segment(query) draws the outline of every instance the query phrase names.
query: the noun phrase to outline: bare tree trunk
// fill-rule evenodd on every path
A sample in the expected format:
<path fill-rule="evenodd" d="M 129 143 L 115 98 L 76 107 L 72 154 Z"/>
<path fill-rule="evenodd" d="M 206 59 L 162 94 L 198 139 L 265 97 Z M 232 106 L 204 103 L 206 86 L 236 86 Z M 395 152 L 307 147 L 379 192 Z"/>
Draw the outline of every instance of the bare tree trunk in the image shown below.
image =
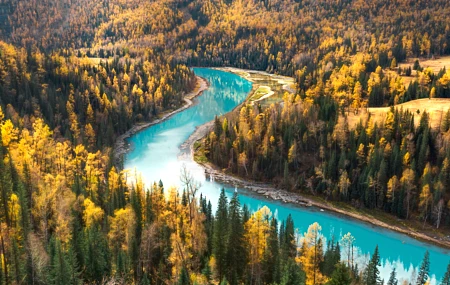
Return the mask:
<path fill-rule="evenodd" d="M 442 216 L 444 200 L 442 199 L 440 199 L 440 200 L 435 208 L 435 211 L 437 215 L 436 224 L 436 228 L 438 229 L 440 225 Z"/>

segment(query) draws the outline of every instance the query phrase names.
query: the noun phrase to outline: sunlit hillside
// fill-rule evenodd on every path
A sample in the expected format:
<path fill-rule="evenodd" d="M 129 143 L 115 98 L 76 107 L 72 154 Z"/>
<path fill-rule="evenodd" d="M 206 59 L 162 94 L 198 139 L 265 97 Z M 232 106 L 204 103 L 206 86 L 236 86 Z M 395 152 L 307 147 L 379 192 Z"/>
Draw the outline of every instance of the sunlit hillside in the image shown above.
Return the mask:
<path fill-rule="evenodd" d="M 351 234 L 326 238 L 317 222 L 299 232 L 290 214 L 284 221 L 265 207 L 250 210 L 238 197 L 221 193 L 217 202 L 199 194 L 199 185 L 185 168 L 181 174 L 167 168 L 170 175 L 180 177 L 183 186 L 177 189 L 157 180 L 146 185 L 138 169 L 125 171 L 123 162 L 130 147 L 122 139 L 198 103 L 195 98 L 209 86 L 190 67 L 220 67 L 244 77 L 253 73 L 253 91 L 242 105 L 229 90 L 214 90 L 230 106 L 231 114 L 220 114 L 221 106 L 198 111 L 197 117 L 218 109 L 215 120 L 206 125 L 182 127 L 173 132 L 182 133 L 192 127 L 201 139 L 189 146 L 208 168 L 231 180 L 297 195 L 294 201 L 312 201 L 318 205 L 396 230 L 440 246 L 439 257 L 445 256 L 450 244 L 450 73 L 447 62 L 450 55 L 450 1 L 442 0 L 101 0 L 0 0 L 0 284 L 262 284 L 345 285 L 450 284 L 450 267 L 435 274 L 425 245 L 423 261 L 417 259 L 410 275 L 398 279 L 395 270 L 382 282 L 380 252 L 396 251 L 392 248 L 378 248 L 376 239 L 365 263 L 353 260 L 354 239 Z M 160 166 L 164 157 L 144 163 Z M 169 148 L 167 142 L 150 151 Z"/>

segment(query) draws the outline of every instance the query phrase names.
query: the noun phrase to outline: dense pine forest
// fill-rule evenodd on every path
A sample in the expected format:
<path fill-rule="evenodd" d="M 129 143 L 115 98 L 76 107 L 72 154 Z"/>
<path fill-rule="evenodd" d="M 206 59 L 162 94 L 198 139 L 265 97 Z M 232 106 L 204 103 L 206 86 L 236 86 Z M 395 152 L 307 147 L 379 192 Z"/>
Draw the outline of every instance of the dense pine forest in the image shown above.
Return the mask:
<path fill-rule="evenodd" d="M 382 124 L 369 118 L 355 125 L 348 123 L 348 115 L 361 113 L 367 107 L 390 106 L 420 98 L 450 98 L 450 72 L 444 69 L 438 72 L 420 66 L 420 61 L 405 70 L 397 66 L 408 58 L 431 58 L 450 54 L 450 3 L 443 0 L 421 1 L 299 0 L 57 0 L 0 0 L 0 284 L 284 284 L 381 285 L 379 251 L 390 250 L 376 247 L 366 267 L 360 269 L 353 259 L 353 239 L 350 233 L 340 239 L 324 240 L 319 223 L 312 224 L 299 242 L 292 218 L 280 221 L 264 207 L 253 213 L 239 203 L 236 195 L 228 201 L 223 191 L 215 213 L 207 197 L 196 197 L 196 184 L 187 172 L 183 173 L 184 191 L 164 187 L 162 180 L 145 186 L 140 177 L 126 181 L 129 175 L 113 158 L 113 146 L 117 138 L 137 123 L 150 121 L 183 105 L 183 95 L 195 88 L 197 82 L 190 66 L 230 66 L 261 70 L 296 77 L 296 93 L 269 107 L 241 106 L 236 116 L 217 118 L 213 130 L 202 142 L 205 153 L 211 162 L 230 172 L 250 179 L 274 183 L 290 191 L 317 195 L 360 208 L 379 209 L 402 219 L 416 221 L 446 232 L 450 227 L 450 112 L 443 116 L 438 127 L 432 126 L 428 113 L 416 114 L 392 107 Z M 428 283 L 429 258 L 426 252 L 418 274 L 412 283 L 423 285 Z M 450 266 L 439 284 L 450 285 Z M 393 270 L 387 285 L 397 285 L 398 281 Z M 404 76 L 415 77 L 407 86 L 401 81 Z"/>

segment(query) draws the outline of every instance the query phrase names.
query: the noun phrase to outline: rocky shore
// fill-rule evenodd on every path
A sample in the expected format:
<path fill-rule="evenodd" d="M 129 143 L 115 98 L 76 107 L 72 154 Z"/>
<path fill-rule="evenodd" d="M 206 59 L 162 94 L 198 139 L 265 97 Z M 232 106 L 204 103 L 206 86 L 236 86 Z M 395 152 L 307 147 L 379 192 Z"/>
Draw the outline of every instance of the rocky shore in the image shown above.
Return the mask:
<path fill-rule="evenodd" d="M 314 207 L 321 211 L 327 211 L 336 213 L 340 215 L 368 223 L 377 226 L 401 233 L 423 241 L 431 243 L 445 248 L 450 249 L 450 236 L 440 238 L 420 232 L 404 226 L 397 226 L 381 221 L 375 217 L 356 212 L 352 212 L 335 206 L 330 203 L 324 202 L 306 197 L 298 193 L 289 192 L 285 190 L 277 188 L 270 184 L 252 181 L 228 174 L 210 163 L 198 163 L 204 170 L 207 178 L 212 179 L 221 183 L 247 190 L 259 195 L 263 196 L 269 199 L 302 207 Z M 190 156 L 188 159 L 194 160 L 194 144 L 206 136 L 212 130 L 213 124 L 213 120 L 197 128 L 196 130 L 181 147 L 181 150 L 184 155 Z"/>
<path fill-rule="evenodd" d="M 377 226 L 405 234 L 414 238 L 434 244 L 443 247 L 450 249 L 450 237 L 442 238 L 433 237 L 422 232 L 415 231 L 409 228 L 389 224 L 379 220 L 376 218 L 336 207 L 331 204 L 311 199 L 303 196 L 299 194 L 276 188 L 271 185 L 263 183 L 245 180 L 241 178 L 225 173 L 209 163 L 204 164 L 199 164 L 204 168 L 206 176 L 219 182 L 250 191 L 270 199 L 281 202 L 303 207 L 315 207 L 321 211 L 328 211 L 332 212 Z"/>

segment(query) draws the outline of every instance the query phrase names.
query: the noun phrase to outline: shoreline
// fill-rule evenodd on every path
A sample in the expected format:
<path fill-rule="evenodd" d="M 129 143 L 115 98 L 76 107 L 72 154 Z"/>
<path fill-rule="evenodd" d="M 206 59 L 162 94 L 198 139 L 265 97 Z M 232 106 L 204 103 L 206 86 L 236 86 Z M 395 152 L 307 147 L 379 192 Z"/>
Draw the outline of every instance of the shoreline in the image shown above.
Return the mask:
<path fill-rule="evenodd" d="M 294 83 L 295 81 L 294 77 L 287 76 L 275 74 L 272 74 L 265 71 L 244 69 L 228 66 L 224 67 L 215 67 L 211 69 L 215 69 L 231 73 L 238 75 L 255 84 L 256 84 L 260 85 L 257 80 L 251 78 L 251 74 L 256 74 L 269 77 L 273 80 L 277 82 L 278 84 L 282 85 L 282 90 L 286 91 L 290 93 L 296 93 L 296 91 L 290 87 L 288 81 L 292 80 Z"/>
<path fill-rule="evenodd" d="M 180 147 L 181 152 L 187 154 L 191 160 L 203 168 L 207 177 L 213 177 L 216 181 L 236 187 L 243 188 L 259 196 L 263 196 L 268 199 L 286 204 L 290 204 L 296 207 L 313 207 L 319 210 L 324 210 L 338 214 L 344 217 L 349 217 L 358 221 L 366 223 L 406 235 L 420 241 L 429 243 L 450 250 L 450 239 L 446 240 L 430 236 L 422 232 L 416 231 L 403 226 L 395 226 L 387 223 L 375 217 L 371 217 L 363 214 L 364 213 L 351 212 L 328 203 L 309 198 L 298 193 L 288 192 L 287 190 L 279 189 L 267 183 L 247 180 L 230 174 L 225 173 L 209 162 L 205 163 L 200 163 L 194 160 L 194 155 L 195 151 L 194 144 L 204 138 L 213 127 L 213 120 L 198 127 Z M 253 95 L 254 89 L 248 95 L 245 101 L 237 106 L 231 111 L 225 115 L 229 114 L 248 102 L 249 98 Z M 230 70 L 218 69 L 224 71 L 231 72 Z"/>
<path fill-rule="evenodd" d="M 391 225 L 374 217 L 370 217 L 360 213 L 349 212 L 336 206 L 312 199 L 304 196 L 298 193 L 289 192 L 283 189 L 279 189 L 269 184 L 262 182 L 251 181 L 225 173 L 209 162 L 207 163 L 201 163 L 195 162 L 204 169 L 206 175 L 221 183 L 245 189 L 265 198 L 285 204 L 290 204 L 296 207 L 313 207 L 320 211 L 325 210 L 363 222 L 409 236 L 423 242 L 427 242 L 446 249 L 450 249 L 450 240 L 443 240 L 429 236 L 423 233 L 402 227 Z"/>
<path fill-rule="evenodd" d="M 366 223 L 406 235 L 422 242 L 427 242 L 445 249 L 450 249 L 450 240 L 443 240 L 400 226 L 393 226 L 374 217 L 370 217 L 360 213 L 351 212 L 327 203 L 312 199 L 299 194 L 276 188 L 270 184 L 248 180 L 232 175 L 225 173 L 210 163 L 200 163 L 194 160 L 194 144 L 198 141 L 204 138 L 213 126 L 213 120 L 198 127 L 180 147 L 181 152 L 188 155 L 190 159 L 204 169 L 206 175 L 222 183 L 242 188 L 259 196 L 263 196 L 268 199 L 297 207 L 313 207 L 321 211 L 325 210 Z M 198 88 L 186 94 L 183 99 L 187 103 L 177 109 L 165 114 L 160 118 L 144 123 L 135 125 L 125 133 L 117 138 L 114 148 L 114 159 L 116 163 L 122 161 L 123 155 L 131 149 L 126 141 L 127 138 L 153 125 L 157 124 L 186 109 L 193 105 L 193 99 L 203 93 L 209 86 L 207 80 L 197 76 Z M 249 93 L 245 101 L 234 108 L 228 114 L 245 104 L 253 94 L 254 90 Z M 229 72 L 231 71 L 220 69 Z"/>
<path fill-rule="evenodd" d="M 430 243 L 436 246 L 449 250 L 450 248 L 450 241 L 438 239 L 417 231 L 398 226 L 391 225 L 376 218 L 367 216 L 361 213 L 350 212 L 330 204 L 315 200 L 304 196 L 298 193 L 288 192 L 287 190 L 276 188 L 269 184 L 262 182 L 251 181 L 225 173 L 209 162 L 207 163 L 201 163 L 194 161 L 205 170 L 206 175 L 221 183 L 240 188 L 250 191 L 259 196 L 263 196 L 268 199 L 297 207 L 313 207 L 318 210 L 322 211 L 324 210 L 338 214 L 344 217 L 349 217 L 355 220 L 366 223 L 406 235 L 420 241 Z"/>
<path fill-rule="evenodd" d="M 131 129 L 127 130 L 124 134 L 120 135 L 116 140 L 113 151 L 114 164 L 119 164 L 123 162 L 123 155 L 130 151 L 130 147 L 126 140 L 126 139 L 139 132 L 151 126 L 162 122 L 166 120 L 172 116 L 190 107 L 194 104 L 193 99 L 201 95 L 209 86 L 209 82 L 204 78 L 196 76 L 198 87 L 191 91 L 185 94 L 183 97 L 185 104 L 175 110 L 171 111 L 164 112 L 161 118 L 156 118 L 149 122 L 146 122 L 133 125 Z"/>

